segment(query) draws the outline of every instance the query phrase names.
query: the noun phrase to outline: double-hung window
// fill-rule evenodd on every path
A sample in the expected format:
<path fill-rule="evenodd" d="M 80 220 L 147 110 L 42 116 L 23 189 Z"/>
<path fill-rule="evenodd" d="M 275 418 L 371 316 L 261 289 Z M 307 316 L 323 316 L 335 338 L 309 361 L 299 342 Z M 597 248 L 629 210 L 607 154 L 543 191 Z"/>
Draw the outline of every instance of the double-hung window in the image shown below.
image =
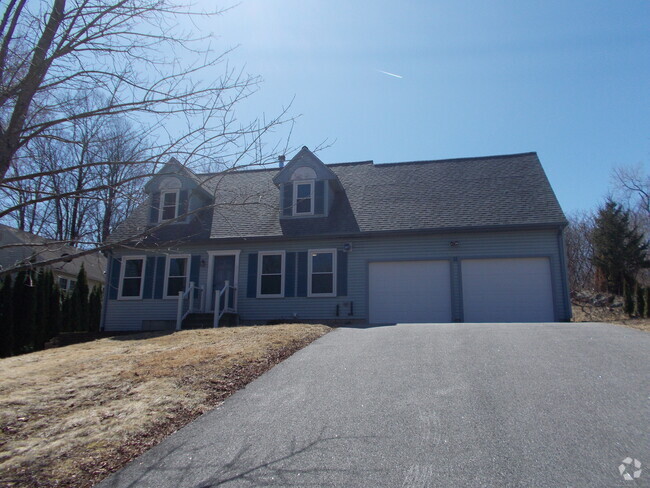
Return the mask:
<path fill-rule="evenodd" d="M 314 181 L 304 181 L 300 182 L 294 182 L 294 215 L 312 215 L 314 212 Z"/>
<path fill-rule="evenodd" d="M 161 191 L 160 213 L 159 220 L 161 222 L 168 220 L 175 219 L 178 215 L 178 210 L 179 190 L 171 190 L 169 191 Z"/>
<path fill-rule="evenodd" d="M 65 292 L 71 293 L 74 289 L 77 280 L 60 277 L 58 280 L 58 283 L 60 291 Z"/>
<path fill-rule="evenodd" d="M 285 255 L 284 251 L 275 251 L 273 252 L 260 252 L 258 258 L 258 270 L 257 296 L 265 298 L 276 298 L 284 296 L 284 281 Z"/>
<path fill-rule="evenodd" d="M 120 282 L 118 298 L 123 299 L 141 299 L 143 290 L 143 280 L 145 264 L 145 259 L 142 255 L 135 257 L 124 257 L 122 261 Z"/>
<path fill-rule="evenodd" d="M 165 287 L 165 298 L 176 298 L 179 292 L 185 292 L 188 286 L 189 266 L 189 256 L 185 255 L 177 255 L 173 256 L 168 256 L 167 261 Z"/>
<path fill-rule="evenodd" d="M 318 297 L 329 297 L 336 296 L 336 250 L 330 249 L 324 250 L 309 250 L 309 279 L 308 283 L 309 289 L 309 296 Z"/>

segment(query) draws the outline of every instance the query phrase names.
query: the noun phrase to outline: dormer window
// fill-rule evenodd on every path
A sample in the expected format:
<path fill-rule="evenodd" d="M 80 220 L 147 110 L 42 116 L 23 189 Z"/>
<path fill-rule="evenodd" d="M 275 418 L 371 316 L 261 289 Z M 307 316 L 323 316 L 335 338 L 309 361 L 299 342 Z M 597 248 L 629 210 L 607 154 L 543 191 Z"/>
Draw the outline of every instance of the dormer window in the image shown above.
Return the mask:
<path fill-rule="evenodd" d="M 327 217 L 333 205 L 334 196 L 340 187 L 337 176 L 307 149 L 304 149 L 273 177 L 273 182 L 279 189 L 280 218 Z"/>
<path fill-rule="evenodd" d="M 314 211 L 314 181 L 303 181 L 299 182 L 294 182 L 294 215 L 313 215 Z"/>
<path fill-rule="evenodd" d="M 169 190 L 161 192 L 161 196 L 160 215 L 159 220 L 160 222 L 168 220 L 172 220 L 178 216 L 179 192 L 178 190 Z"/>

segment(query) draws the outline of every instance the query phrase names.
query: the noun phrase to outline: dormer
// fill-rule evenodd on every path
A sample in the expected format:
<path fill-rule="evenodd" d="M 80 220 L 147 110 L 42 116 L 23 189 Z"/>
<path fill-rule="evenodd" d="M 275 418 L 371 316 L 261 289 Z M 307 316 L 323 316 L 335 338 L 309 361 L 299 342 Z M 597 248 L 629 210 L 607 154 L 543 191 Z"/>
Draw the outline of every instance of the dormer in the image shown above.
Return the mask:
<path fill-rule="evenodd" d="M 327 216 L 336 192 L 341 186 L 336 175 L 318 158 L 305 146 L 302 148 L 273 179 L 274 184 L 280 189 L 280 217 L 286 218 L 321 217 Z"/>
<path fill-rule="evenodd" d="M 149 223 L 154 225 L 174 220 L 183 215 L 210 204 L 212 200 L 211 195 L 201 187 L 196 176 L 173 157 L 157 174 L 148 181 L 144 188 L 145 192 L 150 195 Z M 176 221 L 182 223 L 190 222 L 191 217 Z"/>

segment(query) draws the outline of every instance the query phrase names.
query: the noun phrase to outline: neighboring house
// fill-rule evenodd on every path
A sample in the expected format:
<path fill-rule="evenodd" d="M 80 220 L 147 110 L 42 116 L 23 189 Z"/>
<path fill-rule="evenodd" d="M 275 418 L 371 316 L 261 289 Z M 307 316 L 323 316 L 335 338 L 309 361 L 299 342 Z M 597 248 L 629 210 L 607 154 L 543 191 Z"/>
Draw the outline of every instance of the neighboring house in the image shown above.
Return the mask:
<path fill-rule="evenodd" d="M 413 322 L 567 321 L 571 318 L 562 230 L 568 224 L 535 153 L 446 160 L 382 164 L 370 161 L 326 165 L 305 147 L 282 168 L 194 175 L 173 159 L 145 185 L 149 198 L 110 237 L 115 244 L 149 229 L 150 235 L 133 239 L 127 247 L 116 246 L 111 254 L 103 327 L 107 330 L 147 330 L 177 327 L 187 313 L 210 313 L 235 312 L 243 324 L 283 320 L 386 323 Z M 188 213 L 179 223 L 172 220 Z"/>
<path fill-rule="evenodd" d="M 27 232 L 0 224 L 0 266 L 3 270 L 18 265 L 28 263 L 32 264 L 34 270 L 40 269 L 39 262 L 61 257 L 66 257 L 64 261 L 48 265 L 54 275 L 55 281 L 63 291 L 71 292 L 74 287 L 82 263 L 86 272 L 89 287 L 92 291 L 93 286 L 103 286 L 105 282 L 106 258 L 98 252 L 78 257 L 73 256 L 79 253 L 79 249 Z"/>

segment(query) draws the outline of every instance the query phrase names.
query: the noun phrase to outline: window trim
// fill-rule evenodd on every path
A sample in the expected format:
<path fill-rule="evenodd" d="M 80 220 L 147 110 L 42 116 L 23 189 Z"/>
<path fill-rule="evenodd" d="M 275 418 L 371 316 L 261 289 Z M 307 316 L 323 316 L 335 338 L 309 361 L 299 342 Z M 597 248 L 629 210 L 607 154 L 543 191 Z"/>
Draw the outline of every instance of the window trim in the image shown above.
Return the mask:
<path fill-rule="evenodd" d="M 120 276 L 118 290 L 118 300 L 142 300 L 143 294 L 144 285 L 146 268 L 146 256 L 142 255 L 131 255 L 127 256 L 121 256 Z M 122 296 L 124 278 L 126 267 L 126 262 L 131 260 L 138 260 L 142 261 L 142 273 L 140 277 L 141 282 L 140 285 L 139 296 Z"/>
<path fill-rule="evenodd" d="M 191 254 L 171 254 L 166 256 L 166 260 L 164 280 L 163 295 L 162 299 L 178 299 L 178 294 L 174 295 L 168 295 L 168 283 L 171 259 L 177 259 L 184 258 L 187 262 L 185 270 L 185 287 L 183 291 L 184 293 L 189 285 L 190 270 L 191 264 Z M 194 284 L 198 286 L 198 283 Z"/>
<path fill-rule="evenodd" d="M 258 252 L 258 260 L 256 296 L 258 298 L 284 298 L 286 269 L 286 253 L 283 249 L 282 251 L 262 251 Z M 269 255 L 281 255 L 281 294 L 261 294 L 262 271 L 263 257 Z"/>
<path fill-rule="evenodd" d="M 337 297 L 337 250 L 332 248 L 326 249 L 310 249 L 308 252 L 308 297 Z M 332 293 L 312 293 L 312 279 L 313 253 L 323 254 L 328 253 L 332 255 Z M 316 273 L 320 275 L 325 273 Z"/>
<path fill-rule="evenodd" d="M 158 221 L 160 223 L 172 220 L 178 217 L 179 213 L 180 199 L 180 189 L 173 189 L 171 190 L 162 190 L 160 193 L 159 210 Z M 165 206 L 164 203 L 166 194 L 175 194 L 176 196 L 175 210 L 175 214 L 173 218 L 163 220 L 163 214 Z"/>
<path fill-rule="evenodd" d="M 67 291 L 68 289 L 69 279 L 66 277 L 59 276 L 58 279 L 58 286 L 61 291 Z M 65 282 L 65 286 L 61 286 L 61 282 L 63 281 Z"/>
<path fill-rule="evenodd" d="M 315 205 L 315 180 L 302 180 L 298 181 L 293 181 L 293 204 L 292 211 L 293 216 L 307 216 L 314 215 Z M 309 212 L 297 212 L 298 194 L 298 185 L 310 185 L 310 203 L 311 203 Z"/>

